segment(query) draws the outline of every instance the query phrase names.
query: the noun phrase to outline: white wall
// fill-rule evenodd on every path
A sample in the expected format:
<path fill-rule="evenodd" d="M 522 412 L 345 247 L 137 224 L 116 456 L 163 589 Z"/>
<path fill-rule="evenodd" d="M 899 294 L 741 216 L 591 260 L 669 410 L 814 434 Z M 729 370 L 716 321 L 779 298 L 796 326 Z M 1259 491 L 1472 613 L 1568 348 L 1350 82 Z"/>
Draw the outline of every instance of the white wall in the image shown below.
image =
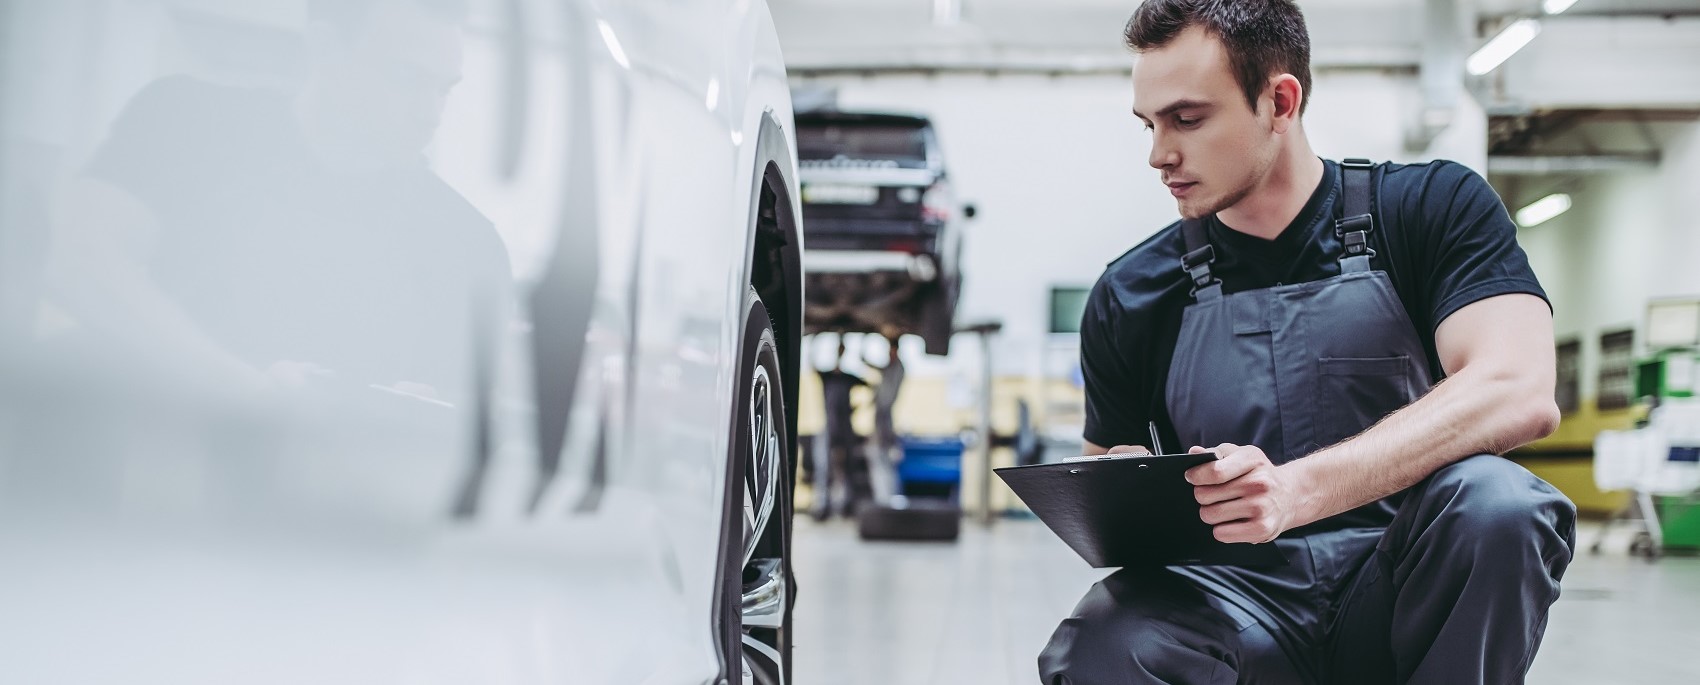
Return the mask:
<path fill-rule="evenodd" d="M 1634 327 L 1639 351 L 1648 298 L 1700 295 L 1700 213 L 1695 205 L 1700 193 L 1700 124 L 1660 125 L 1654 132 L 1663 141 L 1662 162 L 1656 170 L 1594 175 L 1576 178 L 1534 177 L 1519 179 L 1507 199 L 1513 210 L 1552 192 L 1564 191 L 1572 195 L 1572 210 L 1543 224 L 1519 230 L 1519 239 L 1554 304 L 1556 336 L 1582 339 L 1581 393 L 1584 399 L 1596 395 L 1599 336 L 1604 331 Z"/>
<path fill-rule="evenodd" d="M 1107 263 L 1178 217 L 1173 201 L 1148 163 L 1149 138 L 1131 112 L 1132 90 L 1127 76 L 952 75 L 837 77 L 796 81 L 806 87 L 835 87 L 843 109 L 892 109 L 930 114 L 936 124 L 959 196 L 978 204 L 982 214 L 969 227 L 964 255 L 966 280 L 959 319 L 1001 318 L 1006 326 L 997 350 L 997 374 L 1023 374 L 1037 371 L 1046 337 L 1048 296 L 1051 285 L 1091 285 Z M 1472 102 L 1461 107 L 1452 128 L 1426 152 L 1414 155 L 1403 150 L 1404 127 L 1419 105 L 1415 75 L 1365 71 L 1320 72 L 1314 79 L 1315 97 L 1306 116 L 1306 126 L 1317 154 L 1334 159 L 1356 156 L 1409 161 L 1439 155 L 1483 167 L 1485 120 Z M 911 368 L 918 374 L 939 373 L 945 365 L 916 361 Z M 949 366 L 959 368 L 973 363 L 954 359 Z"/>

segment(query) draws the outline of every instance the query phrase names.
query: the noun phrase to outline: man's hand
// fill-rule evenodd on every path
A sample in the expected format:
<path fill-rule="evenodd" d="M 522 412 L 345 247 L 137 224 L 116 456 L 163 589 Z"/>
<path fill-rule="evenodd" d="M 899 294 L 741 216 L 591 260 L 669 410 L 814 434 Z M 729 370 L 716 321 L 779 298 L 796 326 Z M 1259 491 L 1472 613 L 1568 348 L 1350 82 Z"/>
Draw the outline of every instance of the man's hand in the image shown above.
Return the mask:
<path fill-rule="evenodd" d="M 1191 468 L 1186 473 L 1187 481 L 1194 485 L 1196 500 L 1201 504 L 1200 517 L 1214 528 L 1214 537 L 1222 542 L 1263 543 L 1272 541 L 1283 532 L 1295 526 L 1301 497 L 1300 493 L 1283 471 L 1275 466 L 1260 448 L 1223 443 L 1212 449 L 1219 455 L 1217 460 Z M 1189 452 L 1195 454 L 1211 450 L 1194 446 Z"/>

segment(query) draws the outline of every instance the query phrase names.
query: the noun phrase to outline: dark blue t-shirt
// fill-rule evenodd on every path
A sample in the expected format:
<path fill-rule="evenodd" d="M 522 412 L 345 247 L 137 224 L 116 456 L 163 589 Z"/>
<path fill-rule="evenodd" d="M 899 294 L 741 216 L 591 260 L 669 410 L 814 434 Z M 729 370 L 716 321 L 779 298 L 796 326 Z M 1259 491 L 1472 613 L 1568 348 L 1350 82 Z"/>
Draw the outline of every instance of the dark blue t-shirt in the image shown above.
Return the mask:
<path fill-rule="evenodd" d="M 1547 299 L 1516 239 L 1516 229 L 1500 199 L 1484 179 L 1466 167 L 1449 161 L 1406 165 L 1383 163 L 1373 169 L 1371 207 L 1377 221 L 1368 241 L 1375 252 L 1371 269 L 1387 272 L 1424 345 L 1433 378 L 1444 377 L 1435 349 L 1434 330 L 1446 317 L 1470 303 L 1502 294 L 1527 293 Z M 1161 400 L 1185 307 L 1192 303 L 1191 284 L 1180 267 L 1185 241 L 1177 221 L 1109 264 L 1090 294 L 1081 325 L 1081 357 L 1086 396 L 1085 440 L 1101 446 L 1148 443 L 1147 422 L 1156 421 L 1167 449 L 1181 449 Z M 1341 245 L 1332 228 L 1342 212 L 1338 164 L 1326 160 L 1322 180 L 1293 222 L 1271 241 L 1231 230 L 1212 217 L 1205 221 L 1217 258 L 1212 270 L 1228 293 L 1323 279 L 1340 274 Z"/>

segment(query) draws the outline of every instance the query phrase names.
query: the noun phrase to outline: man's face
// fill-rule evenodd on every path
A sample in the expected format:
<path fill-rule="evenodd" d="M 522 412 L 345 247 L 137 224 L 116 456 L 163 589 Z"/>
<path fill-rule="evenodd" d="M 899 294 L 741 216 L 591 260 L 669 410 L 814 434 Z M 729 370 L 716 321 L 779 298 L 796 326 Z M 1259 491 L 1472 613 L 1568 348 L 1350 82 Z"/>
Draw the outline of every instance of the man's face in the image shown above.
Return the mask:
<path fill-rule="evenodd" d="M 1151 167 L 1158 169 L 1177 202 L 1181 216 L 1188 218 L 1207 216 L 1233 206 L 1248 195 L 1274 164 L 1277 147 L 1271 124 L 1273 106 L 1267 96 L 1260 98 L 1258 111 L 1252 111 L 1232 73 L 1226 47 L 1212 34 L 1197 26 L 1186 29 L 1165 46 L 1142 53 L 1133 70 L 1134 112 L 1152 133 Z"/>
<path fill-rule="evenodd" d="M 364 25 L 332 41 L 318 77 L 325 86 L 323 107 L 350 129 L 349 133 L 372 153 L 386 158 L 403 159 L 419 154 L 435 135 L 449 91 L 461 79 L 462 43 L 461 30 L 451 19 L 421 8 L 407 0 L 382 0 L 375 5 Z"/>

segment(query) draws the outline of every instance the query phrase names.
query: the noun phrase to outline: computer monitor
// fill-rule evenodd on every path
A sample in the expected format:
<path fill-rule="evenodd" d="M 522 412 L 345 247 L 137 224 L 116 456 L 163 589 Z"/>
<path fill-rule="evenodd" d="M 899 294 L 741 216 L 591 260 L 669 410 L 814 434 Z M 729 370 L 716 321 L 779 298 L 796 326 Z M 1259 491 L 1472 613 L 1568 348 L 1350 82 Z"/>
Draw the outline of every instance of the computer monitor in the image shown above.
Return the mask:
<path fill-rule="evenodd" d="M 1674 298 L 1649 301 L 1645 338 L 1647 349 L 1654 350 L 1700 346 L 1700 298 Z"/>
<path fill-rule="evenodd" d="M 1054 334 L 1061 333 L 1079 333 L 1081 321 L 1090 291 L 1089 287 L 1055 286 L 1051 287 L 1049 304 L 1050 322 L 1049 331 Z"/>

